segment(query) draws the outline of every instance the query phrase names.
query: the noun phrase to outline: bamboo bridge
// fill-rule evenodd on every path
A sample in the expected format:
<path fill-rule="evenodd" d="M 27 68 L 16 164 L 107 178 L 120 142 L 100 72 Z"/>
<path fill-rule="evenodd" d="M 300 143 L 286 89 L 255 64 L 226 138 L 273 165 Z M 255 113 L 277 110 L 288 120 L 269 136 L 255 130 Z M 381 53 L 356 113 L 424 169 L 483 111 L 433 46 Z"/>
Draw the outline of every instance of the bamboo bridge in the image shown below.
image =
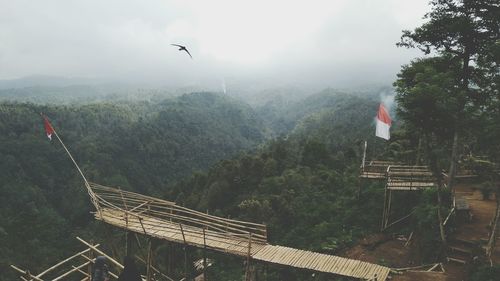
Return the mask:
<path fill-rule="evenodd" d="M 234 255 L 253 260 L 338 275 L 367 280 L 386 280 L 390 272 L 390 268 L 371 263 L 330 255 L 280 246 L 270 245 L 267 240 L 267 230 L 265 225 L 218 217 L 196 211 L 177 205 L 172 202 L 94 183 L 89 183 L 88 188 L 93 202 L 96 207 L 95 218 L 111 225 L 159 239 Z"/>

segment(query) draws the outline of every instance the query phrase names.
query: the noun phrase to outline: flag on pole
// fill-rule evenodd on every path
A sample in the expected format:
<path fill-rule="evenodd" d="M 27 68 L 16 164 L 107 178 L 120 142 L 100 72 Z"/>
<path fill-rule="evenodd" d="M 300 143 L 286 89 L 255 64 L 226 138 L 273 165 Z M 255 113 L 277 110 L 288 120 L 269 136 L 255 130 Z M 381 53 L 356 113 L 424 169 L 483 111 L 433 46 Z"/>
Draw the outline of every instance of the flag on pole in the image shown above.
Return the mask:
<path fill-rule="evenodd" d="M 379 109 L 376 120 L 376 136 L 382 138 L 386 140 L 390 140 L 390 128 L 392 121 L 387 111 L 383 105 L 384 104 L 380 104 Z"/>
<path fill-rule="evenodd" d="M 48 120 L 46 116 L 42 115 L 44 119 L 44 123 L 45 131 L 47 135 L 47 136 L 51 141 L 52 139 L 52 135 L 54 132 L 54 130 L 52 126 Z"/>

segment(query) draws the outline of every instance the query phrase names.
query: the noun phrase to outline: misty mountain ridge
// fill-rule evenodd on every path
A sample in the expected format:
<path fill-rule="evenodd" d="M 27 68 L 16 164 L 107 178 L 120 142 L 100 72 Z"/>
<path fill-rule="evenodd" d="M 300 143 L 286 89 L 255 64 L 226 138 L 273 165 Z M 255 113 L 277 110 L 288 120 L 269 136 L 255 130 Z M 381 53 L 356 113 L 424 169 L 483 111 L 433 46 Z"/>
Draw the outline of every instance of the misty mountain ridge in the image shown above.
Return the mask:
<path fill-rule="evenodd" d="M 102 102 L 147 101 L 160 101 L 166 98 L 180 96 L 187 93 L 200 92 L 211 92 L 223 94 L 223 89 L 227 90 L 225 95 L 242 100 L 256 108 L 273 104 L 283 106 L 297 102 L 309 96 L 322 92 L 343 92 L 358 95 L 369 95 L 374 92 L 393 91 L 390 86 L 380 84 L 360 85 L 349 88 L 329 88 L 307 87 L 303 85 L 281 85 L 255 80 L 243 80 L 235 78 L 229 78 L 225 81 L 219 80 L 204 84 L 194 84 L 174 87 L 158 84 L 135 83 L 119 80 L 53 76 L 36 75 L 8 80 L 0 80 L 0 101 L 6 101 L 29 102 L 39 104 L 68 104 L 76 103 L 80 104 Z"/>

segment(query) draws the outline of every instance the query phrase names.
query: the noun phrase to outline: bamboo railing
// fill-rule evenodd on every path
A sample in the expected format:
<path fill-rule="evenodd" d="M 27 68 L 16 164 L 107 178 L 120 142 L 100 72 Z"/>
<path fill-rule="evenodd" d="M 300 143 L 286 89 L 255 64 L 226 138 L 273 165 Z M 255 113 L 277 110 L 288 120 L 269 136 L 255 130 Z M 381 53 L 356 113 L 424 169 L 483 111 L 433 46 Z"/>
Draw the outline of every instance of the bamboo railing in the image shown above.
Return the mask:
<path fill-rule="evenodd" d="M 126 224 L 132 221 L 139 221 L 144 231 L 148 230 L 153 231 L 166 231 L 169 227 L 173 231 L 182 231 L 182 235 L 202 235 L 199 237 L 204 237 L 204 231 L 208 232 L 207 239 L 211 237 L 222 238 L 239 238 L 239 240 L 246 241 L 250 240 L 257 243 L 263 244 L 267 243 L 267 230 L 265 225 L 256 223 L 241 221 L 219 217 L 193 210 L 177 205 L 173 202 L 139 194 L 117 188 L 108 187 L 94 183 L 90 183 L 91 188 L 97 199 L 99 208 L 97 211 L 98 214 L 105 209 L 107 214 L 123 220 L 124 218 Z M 239 246 L 239 242 L 235 242 Z"/>
<path fill-rule="evenodd" d="M 396 190 L 420 190 L 430 188 L 436 187 L 436 180 L 432 172 L 428 168 L 427 166 L 414 166 L 394 165 L 390 165 L 387 169 L 387 189 Z"/>

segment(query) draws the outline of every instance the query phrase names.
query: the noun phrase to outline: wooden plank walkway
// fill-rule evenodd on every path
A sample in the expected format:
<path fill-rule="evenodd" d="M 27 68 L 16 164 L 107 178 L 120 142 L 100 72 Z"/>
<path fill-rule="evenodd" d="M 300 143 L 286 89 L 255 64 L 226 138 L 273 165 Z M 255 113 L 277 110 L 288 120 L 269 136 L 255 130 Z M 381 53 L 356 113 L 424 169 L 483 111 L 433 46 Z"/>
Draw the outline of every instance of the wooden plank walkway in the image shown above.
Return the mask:
<path fill-rule="evenodd" d="M 389 268 L 375 264 L 336 256 L 301 250 L 287 247 L 271 245 L 248 240 L 241 237 L 233 237 L 213 231 L 205 230 L 205 240 L 202 228 L 175 223 L 149 216 L 135 215 L 119 210 L 108 208 L 101 208 L 101 213 L 95 213 L 95 218 L 112 225 L 157 238 L 201 248 L 206 247 L 210 249 L 243 257 L 248 256 L 250 246 L 250 257 L 255 260 L 321 272 L 368 280 L 377 277 L 378 281 L 386 280 L 390 272 Z"/>
<path fill-rule="evenodd" d="M 254 254 L 265 245 L 253 242 L 249 243 L 249 239 L 244 239 L 240 237 L 232 237 L 228 235 L 209 230 L 205 230 L 205 238 L 201 228 L 172 222 L 149 216 L 139 215 L 141 216 L 127 215 L 127 212 L 109 208 L 101 208 L 101 214 L 97 213 L 95 215 L 96 219 L 101 220 L 112 225 L 139 233 L 158 238 L 202 248 L 206 245 L 208 249 L 229 253 L 241 256 L 247 256 L 250 244 L 250 254 Z"/>
<path fill-rule="evenodd" d="M 389 181 L 387 184 L 387 189 L 390 190 L 409 191 L 418 190 L 422 190 L 432 188 L 436 186 L 437 185 L 432 182 L 422 182 L 402 181 Z"/>
<path fill-rule="evenodd" d="M 299 268 L 340 275 L 367 280 L 386 280 L 390 272 L 390 268 L 366 262 L 335 256 L 297 249 L 287 247 L 270 245 L 265 245 L 262 249 L 252 256 L 253 259 L 267 262 L 277 264 Z"/>

